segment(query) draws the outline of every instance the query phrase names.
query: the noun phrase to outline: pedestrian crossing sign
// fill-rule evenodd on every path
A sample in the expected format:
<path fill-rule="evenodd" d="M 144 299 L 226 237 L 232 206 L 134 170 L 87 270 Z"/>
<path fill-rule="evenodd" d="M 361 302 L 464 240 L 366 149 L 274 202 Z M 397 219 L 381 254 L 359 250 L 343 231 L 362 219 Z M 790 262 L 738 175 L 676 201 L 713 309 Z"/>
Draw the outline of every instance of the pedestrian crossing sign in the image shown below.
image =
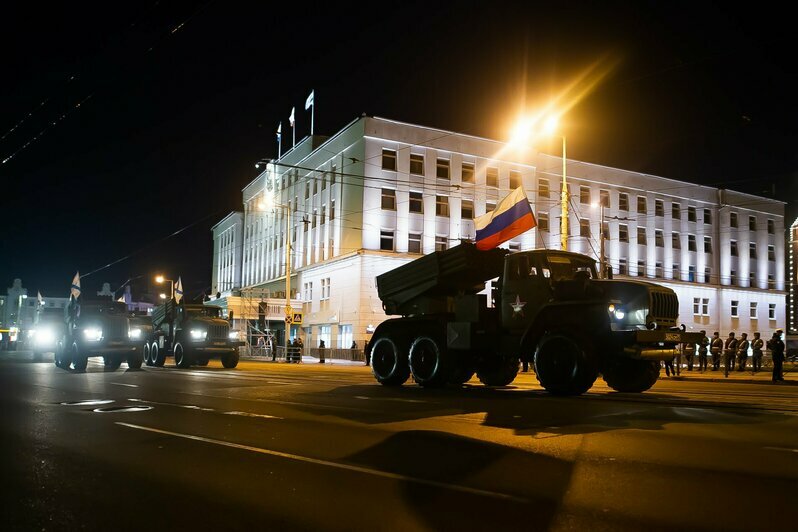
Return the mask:
<path fill-rule="evenodd" d="M 303 313 L 301 312 L 294 312 L 292 318 L 292 323 L 297 324 L 302 324 L 303 322 Z"/>

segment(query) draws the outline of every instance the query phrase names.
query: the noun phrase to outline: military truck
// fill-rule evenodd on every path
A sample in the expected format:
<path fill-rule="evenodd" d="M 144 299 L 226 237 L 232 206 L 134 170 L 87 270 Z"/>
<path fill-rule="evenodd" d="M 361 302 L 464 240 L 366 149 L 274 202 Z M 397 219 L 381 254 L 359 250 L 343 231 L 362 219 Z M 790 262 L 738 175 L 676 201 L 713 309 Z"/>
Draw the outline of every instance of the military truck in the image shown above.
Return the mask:
<path fill-rule="evenodd" d="M 150 366 L 164 366 L 167 356 L 173 356 L 176 367 L 187 368 L 193 365 L 206 366 L 211 358 L 220 358 L 224 368 L 235 368 L 239 361 L 239 347 L 245 344 L 237 340 L 237 332 L 231 332 L 230 323 L 221 317 L 221 309 L 217 307 L 194 304 L 177 303 L 172 299 L 152 309 L 153 332 L 144 350 L 145 363 Z"/>
<path fill-rule="evenodd" d="M 403 316 L 387 320 L 375 329 L 369 348 L 375 380 L 385 385 L 403 385 L 412 373 L 415 383 L 427 387 L 466 383 L 476 373 L 483 385 L 506 386 L 516 378 L 520 360 L 533 363 L 538 381 L 550 394 L 579 395 L 590 389 L 600 373 L 611 388 L 624 392 L 642 392 L 650 388 L 659 376 L 660 360 L 672 357 L 679 343 L 699 340 L 700 333 L 687 333 L 677 326 L 678 300 L 673 290 L 648 282 L 598 279 L 595 260 L 581 254 L 555 250 L 536 250 L 511 253 L 500 248 L 482 252 L 468 242 L 446 250 L 433 253 L 376 277 L 378 292 L 386 314 Z M 494 280 L 489 294 L 483 293 L 489 280 Z"/>
<path fill-rule="evenodd" d="M 89 357 L 103 357 L 106 370 L 117 370 L 123 362 L 127 362 L 129 368 L 136 369 L 142 367 L 144 338 L 149 331 L 145 323 L 137 323 L 131 318 L 125 303 L 114 301 L 110 299 L 84 300 L 82 295 L 78 300 L 71 300 L 64 310 L 64 330 L 55 352 L 55 365 L 64 369 L 73 368 L 77 371 L 86 371 Z"/>

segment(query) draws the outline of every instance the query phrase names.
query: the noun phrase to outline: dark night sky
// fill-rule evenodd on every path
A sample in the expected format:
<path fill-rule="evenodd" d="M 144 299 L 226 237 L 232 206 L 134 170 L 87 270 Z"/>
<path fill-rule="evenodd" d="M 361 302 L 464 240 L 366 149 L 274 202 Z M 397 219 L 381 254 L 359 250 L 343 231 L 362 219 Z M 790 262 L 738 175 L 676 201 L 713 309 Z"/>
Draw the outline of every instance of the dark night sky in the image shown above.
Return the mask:
<path fill-rule="evenodd" d="M 505 140 L 512 117 L 523 107 L 540 106 L 594 63 L 617 65 L 596 87 L 573 107 L 564 121 L 570 158 L 704 184 L 772 195 L 789 202 L 787 225 L 796 217 L 796 130 L 798 124 L 793 82 L 797 78 L 791 16 L 760 4 L 745 11 L 705 4 L 669 2 L 461 3 L 455 8 L 422 2 L 343 4 L 296 2 L 283 4 L 217 1 L 204 2 L 72 3 L 53 5 L 31 2 L 6 8 L 0 26 L 3 72 L 0 99 L 0 160 L 14 156 L 0 167 L 1 197 L 0 290 L 18 276 L 34 294 L 65 296 L 74 271 L 89 272 L 133 253 L 131 257 L 83 279 L 84 288 L 95 289 L 105 280 L 115 287 L 134 276 L 181 275 L 189 297 L 210 285 L 211 225 L 241 204 L 240 189 L 255 176 L 254 160 L 276 156 L 275 128 L 282 118 L 284 139 L 290 139 L 287 118 L 292 106 L 297 106 L 297 138 L 309 133 L 309 118 L 303 103 L 311 88 L 316 90 L 316 133 L 331 134 L 362 113 Z M 191 227 L 173 238 L 164 237 L 194 222 Z"/>

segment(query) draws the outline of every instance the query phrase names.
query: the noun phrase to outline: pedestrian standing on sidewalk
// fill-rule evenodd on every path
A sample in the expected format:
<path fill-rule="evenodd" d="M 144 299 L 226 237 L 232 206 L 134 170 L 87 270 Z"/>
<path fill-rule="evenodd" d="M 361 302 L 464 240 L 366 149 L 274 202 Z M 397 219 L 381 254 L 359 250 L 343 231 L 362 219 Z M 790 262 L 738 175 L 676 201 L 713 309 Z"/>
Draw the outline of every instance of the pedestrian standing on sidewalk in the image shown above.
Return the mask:
<path fill-rule="evenodd" d="M 707 367 L 707 359 L 708 347 L 710 342 L 706 335 L 706 330 L 701 330 L 702 337 L 699 342 L 698 355 L 699 370 L 702 372 L 706 371 Z"/>
<path fill-rule="evenodd" d="M 719 336 L 719 332 L 715 331 L 713 335 L 713 338 L 710 345 L 710 350 L 712 358 L 713 368 L 712 370 L 715 371 L 719 370 L 720 366 L 721 354 L 723 347 L 723 340 Z"/>
<path fill-rule="evenodd" d="M 737 371 L 741 372 L 744 371 L 747 365 L 748 351 L 750 344 L 747 338 L 747 333 L 742 333 L 740 342 L 738 343 L 737 352 L 738 367 Z"/>
<path fill-rule="evenodd" d="M 665 367 L 666 375 L 667 376 L 671 377 L 676 376 L 676 375 L 674 367 L 674 357 L 670 357 L 672 358 L 666 359 L 663 362 Z"/>
<path fill-rule="evenodd" d="M 364 346 L 365 365 L 368 366 L 370 365 L 370 358 L 369 341 L 365 339 Z"/>
<path fill-rule="evenodd" d="M 771 353 L 773 364 L 772 382 L 784 382 L 782 367 L 784 359 L 784 353 L 785 347 L 784 343 L 781 339 L 782 329 L 777 329 L 773 334 L 772 339 L 768 342 L 767 346 Z"/>
<path fill-rule="evenodd" d="M 752 348 L 752 372 L 755 373 L 761 370 L 763 354 L 762 350 L 764 346 L 764 342 L 761 338 L 759 332 L 754 332 L 754 339 L 751 346 Z"/>
<path fill-rule="evenodd" d="M 734 370 L 738 341 L 735 337 L 735 333 L 731 331 L 724 345 L 724 376 L 728 377 L 729 372 Z"/>
<path fill-rule="evenodd" d="M 686 343 L 684 346 L 685 357 L 687 365 L 687 370 L 692 372 L 693 368 L 695 355 L 695 344 L 691 343 Z"/>

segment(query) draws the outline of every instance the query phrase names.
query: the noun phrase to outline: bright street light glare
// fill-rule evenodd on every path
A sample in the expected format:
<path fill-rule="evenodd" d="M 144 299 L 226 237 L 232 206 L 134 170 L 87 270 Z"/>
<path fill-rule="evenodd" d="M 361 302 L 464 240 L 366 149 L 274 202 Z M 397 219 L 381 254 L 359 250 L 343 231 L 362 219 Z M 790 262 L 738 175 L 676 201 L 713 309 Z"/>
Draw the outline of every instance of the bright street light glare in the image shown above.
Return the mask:
<path fill-rule="evenodd" d="M 163 283 L 165 279 L 162 275 L 158 275 L 157 277 L 156 275 L 155 282 L 158 283 Z"/>
<path fill-rule="evenodd" d="M 546 119 L 543 125 L 543 132 L 548 135 L 553 134 L 557 130 L 559 121 L 559 117 L 556 115 L 549 115 Z"/>
<path fill-rule="evenodd" d="M 166 298 L 166 294 L 164 293 L 160 293 L 162 294 L 159 294 L 160 299 L 161 299 L 165 300 Z"/>
<path fill-rule="evenodd" d="M 599 204 L 598 202 L 593 202 L 590 204 L 591 208 L 595 209 L 598 208 Z"/>

